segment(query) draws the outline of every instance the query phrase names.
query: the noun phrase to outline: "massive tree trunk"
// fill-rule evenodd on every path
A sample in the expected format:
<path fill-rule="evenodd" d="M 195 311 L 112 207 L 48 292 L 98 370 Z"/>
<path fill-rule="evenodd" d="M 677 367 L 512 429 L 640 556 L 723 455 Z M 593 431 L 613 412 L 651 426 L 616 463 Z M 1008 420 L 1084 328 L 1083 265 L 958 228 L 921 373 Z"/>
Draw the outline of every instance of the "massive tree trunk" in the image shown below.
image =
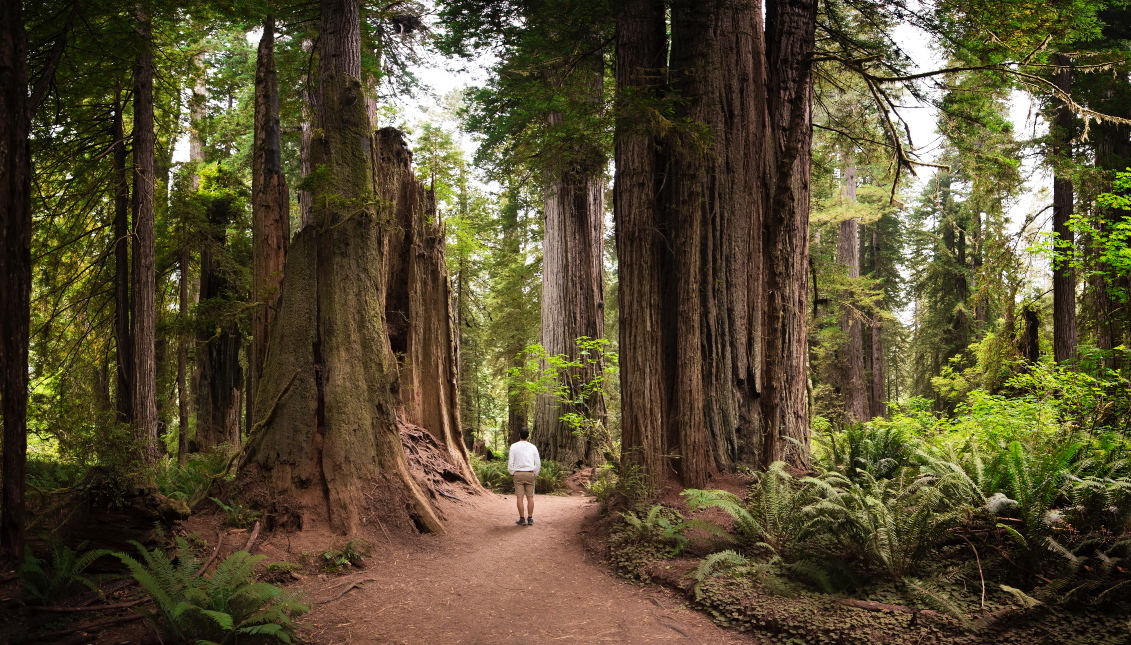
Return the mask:
<path fill-rule="evenodd" d="M 765 345 L 763 464 L 785 459 L 799 468 L 809 467 L 809 433 L 805 388 L 807 368 L 805 346 L 807 332 L 808 260 L 808 219 L 811 146 L 812 80 L 809 57 L 814 48 L 817 0 L 784 0 L 768 3 L 766 16 L 767 84 L 772 160 L 767 178 L 771 196 L 764 227 L 763 248 L 766 269 L 764 329 Z"/>
<path fill-rule="evenodd" d="M 885 417 L 887 413 L 886 380 L 886 358 L 884 348 L 882 332 L 882 319 L 881 312 L 874 311 L 871 322 L 872 384 L 871 391 L 871 417 Z M 873 263 L 872 267 L 873 279 L 878 279 L 880 267 L 878 233 L 879 228 L 878 223 L 872 227 L 871 240 Z"/>
<path fill-rule="evenodd" d="M 659 133 L 649 126 L 651 112 L 661 107 L 667 64 L 665 9 L 663 0 L 625 0 L 619 4 L 615 37 L 616 43 L 615 203 L 614 208 L 620 283 L 620 363 L 622 406 L 622 457 L 625 472 L 633 468 L 654 487 L 668 477 L 665 430 L 668 411 L 665 382 L 666 361 L 662 347 L 662 287 L 660 275 L 665 243 L 658 197 L 663 183 Z"/>
<path fill-rule="evenodd" d="M 130 290 L 129 259 L 130 237 L 129 223 L 130 195 L 127 165 L 127 151 L 123 126 L 123 107 L 120 96 L 115 96 L 112 136 L 114 143 L 113 159 L 115 187 L 114 205 L 115 269 L 115 322 L 114 329 L 117 352 L 116 387 L 117 420 L 122 423 L 130 423 L 133 419 L 133 382 L 135 377 L 132 336 L 130 324 Z"/>
<path fill-rule="evenodd" d="M 770 115 L 775 105 L 768 91 L 767 60 L 760 8 L 755 4 L 716 0 L 706 6 L 683 1 L 672 6 L 671 88 L 681 99 L 672 105 L 676 122 L 696 124 L 668 134 L 662 145 L 668 158 L 663 160 L 652 111 L 669 109 L 662 104 L 666 47 L 663 3 L 641 1 L 624 4 L 618 19 L 617 48 L 616 219 L 620 269 L 623 432 L 626 465 L 641 467 L 650 484 L 659 485 L 672 476 L 686 486 L 703 486 L 714 472 L 785 453 L 763 436 L 763 405 L 769 355 L 763 352 L 765 322 L 763 304 L 775 295 L 765 290 L 767 273 L 764 232 L 775 169 Z M 807 280 L 803 270 L 789 306 L 802 306 L 787 319 L 791 335 L 778 343 L 800 356 L 800 370 L 786 384 L 788 411 L 800 411 L 801 420 L 791 419 L 788 434 L 805 437 L 804 369 Z M 807 210 L 785 205 L 791 222 L 801 217 L 800 229 L 790 233 L 802 241 L 807 234 Z M 807 245 L 790 253 L 789 277 L 805 262 Z M 789 181 L 787 185 L 807 202 L 807 180 Z M 807 149 L 808 120 L 802 120 L 795 130 Z M 790 172 L 808 171 L 803 161 L 788 164 Z M 800 110 L 808 117 L 806 92 Z M 794 368 L 797 357 L 791 354 L 787 365 Z M 809 92 L 807 75 L 801 86 Z"/>
<path fill-rule="evenodd" d="M 1058 362 L 1075 361 L 1077 340 L 1076 327 L 1076 280 L 1070 257 L 1074 250 L 1074 233 L 1068 225 L 1074 206 L 1073 184 L 1069 172 L 1072 159 L 1071 142 L 1072 112 L 1062 100 L 1055 98 L 1056 111 L 1053 123 L 1053 153 L 1054 175 L 1053 198 L 1053 231 L 1058 251 L 1066 256 L 1062 261 L 1054 262 L 1052 279 L 1054 307 L 1053 318 L 1054 337 L 1053 341 L 1054 359 Z M 1070 58 L 1062 54 L 1054 54 L 1053 63 L 1059 67 L 1054 76 L 1054 81 L 1060 91 L 1067 92 L 1071 90 L 1072 73 Z"/>
<path fill-rule="evenodd" d="M 133 281 L 131 317 L 135 377 L 132 383 L 134 422 L 142 448 L 142 460 L 149 465 L 154 464 L 159 454 L 156 394 L 156 295 L 155 184 L 155 145 L 153 79 L 154 69 L 151 17 L 140 4 L 137 10 L 137 32 L 141 48 L 134 71 L 134 126 L 133 130 L 134 182 L 132 198 L 133 212 Z"/>
<path fill-rule="evenodd" d="M 229 275 L 223 270 L 221 258 L 227 253 L 227 229 L 234 216 L 232 198 L 222 197 L 213 200 L 208 209 L 209 237 L 202 246 L 200 268 L 201 278 L 199 316 L 202 321 L 198 343 L 198 358 L 199 372 L 196 443 L 201 451 L 226 443 L 234 448 L 239 445 L 241 398 L 244 376 L 239 360 L 243 337 L 236 321 L 229 316 L 226 304 L 236 297 Z"/>
<path fill-rule="evenodd" d="M 268 327 L 274 318 L 290 235 L 289 210 L 289 193 L 282 166 L 279 115 L 279 95 L 274 56 L 274 17 L 270 14 L 265 21 L 258 53 L 255 94 L 255 129 L 252 176 L 253 250 L 252 296 L 258 304 L 252 315 L 252 343 L 248 359 L 247 428 L 251 428 L 259 379 L 267 349 Z"/>
<path fill-rule="evenodd" d="M 548 355 L 566 355 L 570 360 L 578 360 L 577 337 L 604 338 L 604 279 L 602 254 L 604 225 L 604 159 L 578 150 L 582 158 L 573 160 L 553 181 L 544 198 L 545 217 L 541 306 L 541 343 Z M 538 446 L 542 457 L 573 467 L 594 463 L 599 457 L 595 438 L 579 436 L 560 417 L 569 410 L 603 423 L 605 419 L 604 398 L 594 394 L 576 406 L 561 407 L 553 396 L 541 393 L 536 402 L 531 442 Z M 595 100 L 599 100 L 603 69 L 601 54 L 597 53 L 577 66 L 587 76 L 584 89 L 592 91 Z M 603 364 L 594 364 L 562 374 L 572 399 L 579 398 L 578 383 L 589 383 L 603 368 Z M 560 123 L 562 116 L 554 113 L 549 121 L 551 127 Z"/>
<path fill-rule="evenodd" d="M 313 223 L 297 233 L 289 250 L 278 315 L 270 330 L 270 343 L 257 395 L 255 422 L 242 460 L 245 489 L 266 508 L 270 525 L 296 527 L 326 524 L 339 533 L 355 534 L 370 517 L 384 518 L 384 524 L 442 533 L 443 527 L 426 489 L 410 472 L 400 433 L 411 431 L 407 420 L 441 414 L 438 442 L 445 444 L 446 477 L 474 482 L 460 447 L 457 422 L 450 423 L 453 411 L 405 410 L 403 399 L 433 406 L 443 396 L 454 406 L 454 383 L 424 382 L 443 377 L 454 362 L 445 278 L 436 268 L 443 266 L 442 235 L 426 227 L 428 198 L 407 167 L 410 156 L 399 137 L 387 132 L 375 139 L 367 117 L 360 77 L 360 29 L 358 0 L 323 0 L 320 38 L 319 125 L 312 142 L 312 162 L 329 170 L 313 188 Z M 447 357 L 431 365 L 413 364 L 418 373 L 401 375 L 392 346 L 388 314 L 405 315 L 405 299 L 408 306 L 406 329 L 422 328 L 405 339 L 405 355 L 446 351 Z M 402 267 L 405 254 L 409 256 L 407 299 L 402 284 L 392 291 L 401 299 L 387 303 L 391 268 Z M 412 237 L 404 230 L 398 255 L 392 249 L 395 228 L 406 212 L 412 213 Z M 414 297 L 424 306 L 415 308 Z"/>
<path fill-rule="evenodd" d="M 28 76 L 26 62 L 26 37 L 22 21 L 22 1 L 12 0 L 0 5 L 0 114 L 4 115 L 0 122 L 0 179 L 0 308 L 0 398 L 3 426 L 3 472 L 0 519 L 0 549 L 10 565 L 22 562 L 25 524 L 25 503 L 24 499 L 27 441 L 28 360 L 32 263 L 31 253 L 32 221 L 30 196 L 31 154 L 29 141 Z"/>
<path fill-rule="evenodd" d="M 845 338 L 840 352 L 841 374 L 840 390 L 844 402 L 845 424 L 858 423 L 867 419 L 868 410 L 863 367 L 862 316 L 853 304 L 842 304 L 840 328 Z M 837 262 L 846 268 L 849 279 L 858 279 L 860 274 L 858 218 L 850 218 L 838 224 Z M 844 180 L 844 201 L 850 209 L 856 203 L 856 170 L 854 162 L 850 161 L 845 167 Z M 850 292 L 842 295 L 847 299 L 852 297 Z"/>

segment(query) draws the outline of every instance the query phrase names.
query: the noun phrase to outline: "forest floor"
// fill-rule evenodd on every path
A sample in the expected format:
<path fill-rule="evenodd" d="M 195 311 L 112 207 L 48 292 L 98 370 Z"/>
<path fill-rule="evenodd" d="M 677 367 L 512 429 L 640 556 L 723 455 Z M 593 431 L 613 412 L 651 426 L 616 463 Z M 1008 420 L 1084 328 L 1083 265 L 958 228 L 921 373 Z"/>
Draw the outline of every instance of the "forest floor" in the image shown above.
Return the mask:
<path fill-rule="evenodd" d="M 590 497 L 537 495 L 534 526 L 517 526 L 514 496 L 489 493 L 446 508 L 449 533 L 441 536 L 422 536 L 412 543 L 384 550 L 378 543 L 364 570 L 349 575 L 355 580 L 373 579 L 334 601 L 321 604 L 301 620 L 304 639 L 317 643 L 446 644 L 565 642 L 746 644 L 760 641 L 718 627 L 705 616 L 686 607 L 678 594 L 652 586 L 643 587 L 619 580 L 587 547 L 585 537 L 598 517 L 598 506 Z M 314 603 L 334 597 L 348 582 L 346 577 L 335 577 L 307 589 Z"/>
<path fill-rule="evenodd" d="M 312 610 L 297 623 L 302 642 L 323 645 L 349 643 L 390 645 L 501 644 L 533 642 L 740 645 L 766 642 L 755 637 L 719 627 L 705 615 L 688 607 L 683 594 L 656 586 L 635 584 L 616 578 L 600 554 L 602 542 L 599 507 L 591 497 L 537 494 L 534 526 L 516 526 L 515 497 L 488 492 L 441 504 L 448 531 L 443 535 L 421 535 L 391 527 L 366 535 L 372 549 L 360 568 L 348 568 L 346 574 L 312 573 L 282 586 L 302 589 Z M 268 556 L 266 562 L 303 562 L 306 572 L 316 572 L 319 554 L 342 540 L 324 531 L 262 533 L 251 552 Z M 223 527 L 221 514 L 204 512 L 187 519 L 175 532 L 199 544 L 203 554 L 213 553 L 219 536 L 219 559 L 243 548 L 249 531 Z M 36 643 L 156 644 L 161 642 L 151 626 L 137 619 L 126 623 L 63 634 Z M 24 621 L 14 606 L 18 589 L 10 582 L 2 586 L 0 643 L 15 635 Z M 99 616 L 74 617 L 73 623 L 134 615 L 128 608 Z M 121 602 L 136 593 L 136 588 L 122 590 L 108 601 Z"/>

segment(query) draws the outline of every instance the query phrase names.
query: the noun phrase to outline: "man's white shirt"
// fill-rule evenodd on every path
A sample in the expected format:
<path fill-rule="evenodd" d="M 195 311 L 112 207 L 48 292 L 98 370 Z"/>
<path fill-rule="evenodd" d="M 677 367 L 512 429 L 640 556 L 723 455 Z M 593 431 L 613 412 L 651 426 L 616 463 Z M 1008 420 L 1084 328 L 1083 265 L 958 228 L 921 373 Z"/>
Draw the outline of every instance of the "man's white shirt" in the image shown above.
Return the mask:
<path fill-rule="evenodd" d="M 541 464 L 538 450 L 536 446 L 527 441 L 520 441 L 511 445 L 509 455 L 508 470 L 512 475 L 518 471 L 532 471 L 537 475 L 540 471 Z"/>

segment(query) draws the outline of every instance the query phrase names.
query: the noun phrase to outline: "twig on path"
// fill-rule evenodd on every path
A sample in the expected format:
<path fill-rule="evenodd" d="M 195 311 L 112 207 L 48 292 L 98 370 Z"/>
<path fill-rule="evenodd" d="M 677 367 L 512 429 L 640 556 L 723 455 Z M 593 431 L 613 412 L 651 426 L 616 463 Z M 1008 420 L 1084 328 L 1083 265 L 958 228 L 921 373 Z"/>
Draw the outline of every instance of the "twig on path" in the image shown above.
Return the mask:
<path fill-rule="evenodd" d="M 981 583 L 981 608 L 984 609 L 985 591 L 985 584 L 984 577 L 980 563 L 980 558 L 978 553 L 971 541 L 961 534 L 960 535 L 971 547 L 975 555 Z"/>
<path fill-rule="evenodd" d="M 113 625 L 142 619 L 144 616 L 140 614 L 133 615 L 91 623 L 86 623 L 64 630 L 35 635 L 31 638 L 35 640 L 67 635 L 80 631 L 92 630 L 99 629 Z"/>
<path fill-rule="evenodd" d="M 86 612 L 101 611 L 127 608 L 151 600 L 147 597 L 130 601 L 115 604 L 80 607 L 62 607 L 40 606 L 31 606 L 25 608 L 28 610 L 49 613 L 65 613 Z"/>
<path fill-rule="evenodd" d="M 248 541 L 242 550 L 249 553 L 254 543 L 258 537 L 260 532 L 261 526 L 260 521 L 256 521 L 254 525 L 253 531 Z"/>
<path fill-rule="evenodd" d="M 699 643 L 693 636 L 683 629 L 670 622 L 665 621 L 659 617 L 654 617 L 657 622 L 664 626 L 677 632 L 689 639 L 694 643 Z"/>
<path fill-rule="evenodd" d="M 210 564 L 215 560 L 219 553 L 222 545 L 223 532 L 218 531 L 217 545 L 212 555 L 200 568 L 192 577 L 194 578 L 203 574 Z"/>
<path fill-rule="evenodd" d="M 377 581 L 377 578 L 370 577 L 360 580 L 353 581 L 342 591 L 332 598 L 321 602 L 318 604 L 326 604 L 337 600 L 346 594 L 346 593 L 355 588 L 360 588 L 363 583 L 371 581 Z"/>

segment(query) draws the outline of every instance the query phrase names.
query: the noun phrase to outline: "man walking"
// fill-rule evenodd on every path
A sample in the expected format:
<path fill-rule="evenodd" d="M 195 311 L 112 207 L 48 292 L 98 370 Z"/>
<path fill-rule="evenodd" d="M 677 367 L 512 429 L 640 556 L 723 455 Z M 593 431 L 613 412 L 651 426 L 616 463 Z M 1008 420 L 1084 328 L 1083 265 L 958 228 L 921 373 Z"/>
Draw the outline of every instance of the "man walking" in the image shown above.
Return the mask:
<path fill-rule="evenodd" d="M 533 525 L 534 496 L 535 482 L 541 466 L 539 453 L 537 447 L 527 441 L 530 431 L 525 427 L 519 430 L 520 440 L 510 446 L 508 466 L 508 471 L 512 474 L 515 488 L 519 518 L 516 523 L 520 525 Z M 526 501 L 527 508 L 524 516 L 524 496 Z"/>

